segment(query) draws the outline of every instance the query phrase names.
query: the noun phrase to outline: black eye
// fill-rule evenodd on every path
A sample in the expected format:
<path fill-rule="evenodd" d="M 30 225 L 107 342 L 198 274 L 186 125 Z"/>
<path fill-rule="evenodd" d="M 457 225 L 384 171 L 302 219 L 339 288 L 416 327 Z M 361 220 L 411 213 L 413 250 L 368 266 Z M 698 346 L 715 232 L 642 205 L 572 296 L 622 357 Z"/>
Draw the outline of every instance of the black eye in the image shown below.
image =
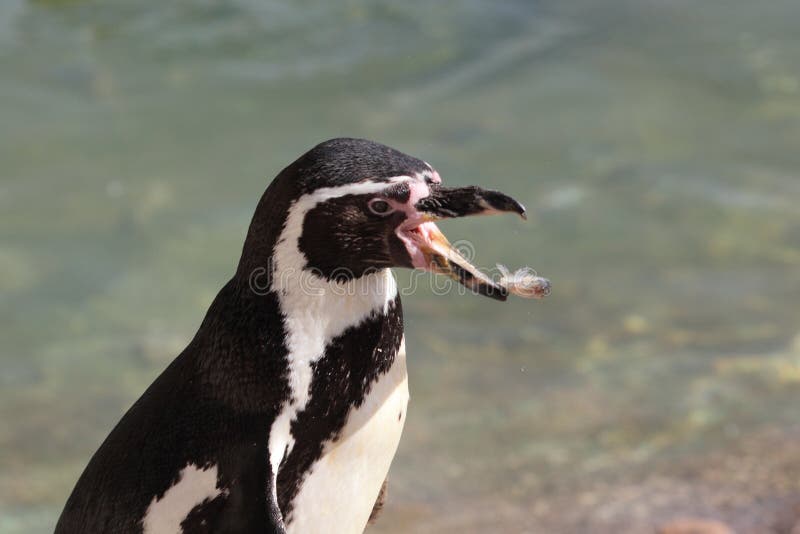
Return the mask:
<path fill-rule="evenodd" d="M 371 212 L 377 215 L 387 215 L 393 211 L 393 209 L 390 204 L 386 201 L 381 199 L 373 199 L 368 202 L 368 207 Z"/>

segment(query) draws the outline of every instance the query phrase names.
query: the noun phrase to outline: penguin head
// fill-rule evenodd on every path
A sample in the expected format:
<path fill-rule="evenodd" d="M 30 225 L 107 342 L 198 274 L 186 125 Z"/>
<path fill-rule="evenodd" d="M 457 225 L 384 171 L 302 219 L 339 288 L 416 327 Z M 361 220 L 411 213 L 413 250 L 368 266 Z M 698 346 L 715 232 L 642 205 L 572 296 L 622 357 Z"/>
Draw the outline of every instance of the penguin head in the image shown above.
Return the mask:
<path fill-rule="evenodd" d="M 240 272 L 269 263 L 271 278 L 302 272 L 334 283 L 344 283 L 387 268 L 396 267 L 417 268 L 448 275 L 478 293 L 502 300 L 507 296 L 506 290 L 493 282 L 452 247 L 434 223 L 437 219 L 505 212 L 512 212 L 524 217 L 524 207 L 509 196 L 477 187 L 445 188 L 437 170 L 425 162 L 384 145 L 363 139 L 339 138 L 324 142 L 314 147 L 282 171 L 269 187 L 260 202 L 249 231 L 240 265 Z"/>

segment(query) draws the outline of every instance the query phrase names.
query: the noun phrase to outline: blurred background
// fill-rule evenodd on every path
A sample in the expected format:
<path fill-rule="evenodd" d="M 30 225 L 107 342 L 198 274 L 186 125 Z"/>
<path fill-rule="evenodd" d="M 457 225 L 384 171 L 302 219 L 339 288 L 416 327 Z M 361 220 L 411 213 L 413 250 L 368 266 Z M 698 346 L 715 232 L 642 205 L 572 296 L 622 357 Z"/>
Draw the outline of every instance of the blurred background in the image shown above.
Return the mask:
<path fill-rule="evenodd" d="M 324 1 L 1 0 L 0 10 L 0 534 L 49 533 L 79 473 L 114 423 L 193 335 L 214 295 L 233 273 L 256 202 L 275 173 L 317 142 L 340 135 L 372 138 L 431 162 L 449 184 L 479 184 L 511 193 L 530 208 L 527 224 L 511 217 L 445 222 L 450 240 L 468 239 L 475 245 L 477 265 L 532 266 L 555 284 L 549 300 L 499 303 L 471 295 L 436 296 L 425 286 L 405 300 L 411 394 L 410 418 L 391 474 L 387 508 L 372 532 L 477 532 L 594 533 L 647 532 L 676 517 L 717 518 L 742 533 L 789 532 L 800 514 L 800 13 L 797 0 L 712 0 Z"/>

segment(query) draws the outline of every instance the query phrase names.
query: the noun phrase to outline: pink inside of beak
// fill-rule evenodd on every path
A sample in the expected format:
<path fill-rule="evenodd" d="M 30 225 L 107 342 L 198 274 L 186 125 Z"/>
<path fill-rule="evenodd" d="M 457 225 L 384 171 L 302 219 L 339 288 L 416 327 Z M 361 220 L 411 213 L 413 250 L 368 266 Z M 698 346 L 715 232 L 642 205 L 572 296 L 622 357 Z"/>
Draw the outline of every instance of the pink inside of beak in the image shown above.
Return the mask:
<path fill-rule="evenodd" d="M 434 222 L 416 222 L 408 221 L 397 228 L 397 235 L 403 242 L 412 260 L 412 264 L 414 268 L 429 270 L 430 266 L 429 261 L 421 248 L 423 245 L 430 249 L 434 246 L 430 235 L 441 234 Z"/>
<path fill-rule="evenodd" d="M 408 200 L 403 203 L 395 201 L 389 201 L 395 209 L 406 213 L 406 221 L 397 228 L 396 233 L 403 242 L 412 260 L 412 266 L 416 268 L 429 270 L 429 261 L 421 248 L 424 244 L 428 248 L 432 247 L 431 233 L 440 234 L 439 230 L 433 222 L 427 221 L 424 215 L 418 212 L 414 206 L 422 199 L 430 195 L 430 189 L 427 183 L 415 180 L 407 182 L 410 191 Z M 437 172 L 434 177 L 441 181 Z"/>

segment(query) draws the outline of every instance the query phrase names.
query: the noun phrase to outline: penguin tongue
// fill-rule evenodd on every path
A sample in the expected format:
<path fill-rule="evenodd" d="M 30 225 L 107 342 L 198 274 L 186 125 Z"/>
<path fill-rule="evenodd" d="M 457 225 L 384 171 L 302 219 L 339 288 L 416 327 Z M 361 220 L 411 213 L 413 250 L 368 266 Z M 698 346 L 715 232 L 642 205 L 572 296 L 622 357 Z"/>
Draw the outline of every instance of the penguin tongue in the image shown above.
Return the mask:
<path fill-rule="evenodd" d="M 508 293 L 506 288 L 497 284 L 464 257 L 456 248 L 452 246 L 444 235 L 433 222 L 425 222 L 417 226 L 407 229 L 400 234 L 411 254 L 414 267 L 449 276 L 474 292 L 492 298 L 503 301 L 507 299 Z"/>

